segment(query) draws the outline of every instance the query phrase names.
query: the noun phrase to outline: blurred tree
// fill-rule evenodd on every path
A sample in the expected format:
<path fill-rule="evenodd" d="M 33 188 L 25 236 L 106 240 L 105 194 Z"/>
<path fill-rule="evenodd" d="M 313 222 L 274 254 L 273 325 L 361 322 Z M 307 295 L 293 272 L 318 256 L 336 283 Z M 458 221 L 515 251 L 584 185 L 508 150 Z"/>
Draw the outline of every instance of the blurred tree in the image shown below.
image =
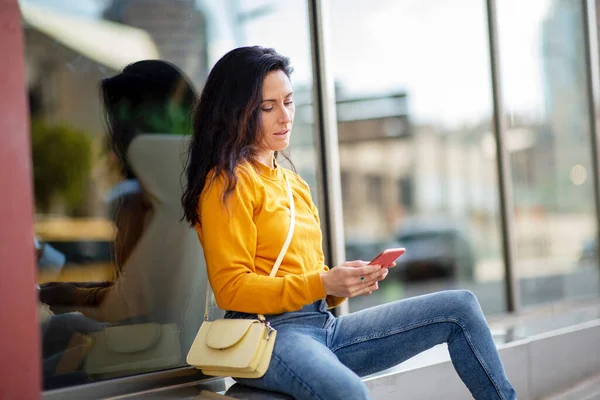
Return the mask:
<path fill-rule="evenodd" d="M 85 197 L 85 193 L 91 171 L 92 142 L 86 133 L 63 124 L 55 125 L 49 125 L 40 120 L 34 120 L 31 129 L 32 151 L 35 200 L 37 210 L 41 212 L 49 212 L 54 202 L 59 200 L 63 202 L 69 214 L 78 209 Z"/>

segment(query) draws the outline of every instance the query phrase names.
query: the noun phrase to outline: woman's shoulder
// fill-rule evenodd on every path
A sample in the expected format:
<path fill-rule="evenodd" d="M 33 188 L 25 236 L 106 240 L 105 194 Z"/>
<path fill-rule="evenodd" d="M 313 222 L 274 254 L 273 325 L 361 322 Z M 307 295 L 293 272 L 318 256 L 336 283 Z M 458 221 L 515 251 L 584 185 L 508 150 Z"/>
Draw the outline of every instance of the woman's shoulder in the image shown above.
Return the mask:
<path fill-rule="evenodd" d="M 240 180 L 244 180 L 255 181 L 259 180 L 260 175 L 256 168 L 250 161 L 244 160 L 239 163 L 235 169 L 235 173 L 239 181 Z"/>
<path fill-rule="evenodd" d="M 250 183 L 255 181 L 258 179 L 258 175 L 250 163 L 246 161 L 242 161 L 235 167 L 234 172 L 235 178 L 237 182 L 241 182 Z M 215 167 L 207 174 L 207 182 L 215 180 L 220 182 L 221 184 L 227 180 L 228 178 L 227 174 L 223 171 L 220 172 L 218 176 L 216 176 L 217 172 L 217 168 Z"/>
<path fill-rule="evenodd" d="M 241 162 L 234 170 L 234 175 L 228 174 L 222 171 L 217 174 L 216 168 L 213 168 L 207 175 L 204 189 L 200 201 L 209 198 L 218 198 L 222 200 L 224 191 L 232 194 L 236 193 L 235 197 L 240 196 L 247 201 L 257 197 L 257 179 L 252 172 L 251 168 Z M 229 201 L 231 201 L 228 194 Z"/>

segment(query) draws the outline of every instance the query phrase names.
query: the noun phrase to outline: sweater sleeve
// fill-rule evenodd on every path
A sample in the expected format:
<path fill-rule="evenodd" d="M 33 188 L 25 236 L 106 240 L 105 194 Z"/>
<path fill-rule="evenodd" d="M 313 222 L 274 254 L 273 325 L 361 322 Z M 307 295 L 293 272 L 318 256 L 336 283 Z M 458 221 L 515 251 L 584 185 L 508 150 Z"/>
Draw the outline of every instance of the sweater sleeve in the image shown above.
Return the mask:
<path fill-rule="evenodd" d="M 306 186 L 307 194 L 307 203 L 310 204 L 313 215 L 320 227 L 320 219 L 317 208 L 312 200 L 312 197 L 310 193 L 310 186 L 298 175 L 296 175 L 299 180 Z M 345 297 L 339 297 L 330 295 L 326 295 L 326 301 L 329 308 L 334 308 L 345 302 L 348 299 Z M 320 263 L 324 265 L 324 256 L 322 251 L 320 251 Z M 325 270 L 329 272 L 329 267 L 325 266 Z"/>
<path fill-rule="evenodd" d="M 221 202 L 224 184 L 222 178 L 216 179 L 206 188 L 201 197 L 199 208 L 201 225 L 198 229 L 204 252 L 209 280 L 214 293 L 217 304 L 221 309 L 248 313 L 275 314 L 298 310 L 302 307 L 326 296 L 319 272 L 297 275 L 288 275 L 277 277 L 256 274 L 255 262 L 257 239 L 257 228 L 253 220 L 255 207 L 259 207 L 256 188 L 254 179 L 246 171 L 238 170 L 238 181 L 235 189 L 227 199 L 227 207 Z"/>

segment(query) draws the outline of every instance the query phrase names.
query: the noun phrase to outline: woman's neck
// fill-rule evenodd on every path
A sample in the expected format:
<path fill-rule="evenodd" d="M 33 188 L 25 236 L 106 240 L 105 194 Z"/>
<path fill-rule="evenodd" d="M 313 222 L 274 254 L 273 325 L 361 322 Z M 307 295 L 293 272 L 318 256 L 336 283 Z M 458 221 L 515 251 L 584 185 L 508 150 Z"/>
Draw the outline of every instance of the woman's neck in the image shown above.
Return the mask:
<path fill-rule="evenodd" d="M 274 169 L 275 168 L 274 157 L 274 153 L 273 151 L 269 151 L 267 152 L 261 153 L 256 156 L 255 160 L 265 165 L 270 168 Z"/>

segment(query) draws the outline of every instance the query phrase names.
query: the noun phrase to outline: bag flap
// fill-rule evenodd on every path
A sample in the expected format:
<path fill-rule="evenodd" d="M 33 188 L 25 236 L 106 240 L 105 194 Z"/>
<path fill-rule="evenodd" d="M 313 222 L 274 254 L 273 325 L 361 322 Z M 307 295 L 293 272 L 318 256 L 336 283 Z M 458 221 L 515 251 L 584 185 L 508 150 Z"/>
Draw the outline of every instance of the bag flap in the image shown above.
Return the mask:
<path fill-rule="evenodd" d="M 108 349 L 117 353 L 131 353 L 145 350 L 154 346 L 158 343 L 161 333 L 160 325 L 156 323 L 146 323 L 144 324 L 129 325 L 110 327 L 106 328 L 103 335 L 105 343 Z"/>
<path fill-rule="evenodd" d="M 207 333 L 206 344 L 209 347 L 216 349 L 224 349 L 232 346 L 240 341 L 248 331 L 253 324 L 261 324 L 261 322 L 255 319 L 219 319 L 211 323 Z"/>

